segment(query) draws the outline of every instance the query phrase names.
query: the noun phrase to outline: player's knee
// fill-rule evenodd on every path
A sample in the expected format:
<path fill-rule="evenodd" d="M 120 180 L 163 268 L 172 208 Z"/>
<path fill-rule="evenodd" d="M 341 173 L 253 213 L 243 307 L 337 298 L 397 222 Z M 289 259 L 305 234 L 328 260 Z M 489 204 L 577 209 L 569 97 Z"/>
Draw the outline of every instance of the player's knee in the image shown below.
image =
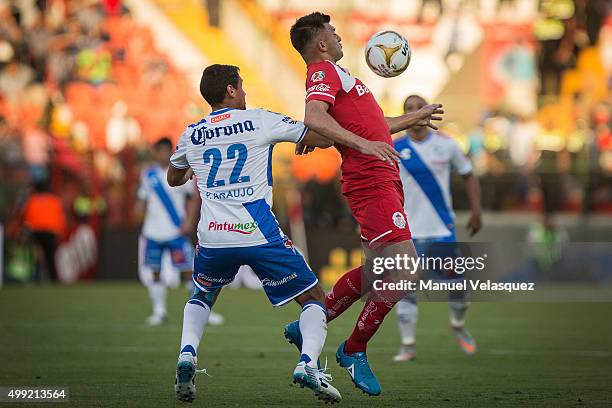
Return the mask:
<path fill-rule="evenodd" d="M 193 294 L 188 301 L 188 303 L 193 302 L 200 302 L 208 306 L 211 310 L 216 300 L 217 296 L 218 288 L 210 291 L 203 291 L 196 287 Z"/>
<path fill-rule="evenodd" d="M 324 305 L 325 303 L 325 294 L 320 285 L 318 284 L 312 288 L 307 291 L 296 298 L 296 300 L 300 305 L 304 305 L 307 302 L 316 302 L 320 303 Z"/>

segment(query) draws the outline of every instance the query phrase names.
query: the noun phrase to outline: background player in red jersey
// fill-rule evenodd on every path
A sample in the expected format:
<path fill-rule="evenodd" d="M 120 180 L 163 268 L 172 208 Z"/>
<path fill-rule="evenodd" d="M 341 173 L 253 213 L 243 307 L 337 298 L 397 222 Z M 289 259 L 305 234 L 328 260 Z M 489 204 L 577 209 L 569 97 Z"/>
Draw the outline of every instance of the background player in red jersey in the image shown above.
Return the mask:
<path fill-rule="evenodd" d="M 430 120 L 440 120 L 443 112 L 439 104 L 426 105 L 420 110 L 394 118 L 386 117 L 368 88 L 358 79 L 336 64 L 343 56 L 341 40 L 327 15 L 316 12 L 298 19 L 291 29 L 291 43 L 307 63 L 305 123 L 308 127 L 334 142 L 342 157 L 342 192 L 349 204 L 353 215 L 360 225 L 362 241 L 366 257 L 364 266 L 347 272 L 335 285 L 326 298 L 328 321 L 334 319 L 364 294 L 369 292 L 366 303 L 348 340 L 339 345 L 336 357 L 341 366 L 346 368 L 356 386 L 370 395 L 380 395 L 381 387 L 369 366 L 366 353 L 367 345 L 388 313 L 403 294 L 384 293 L 370 290 L 373 279 L 372 266 L 373 257 L 386 257 L 407 256 L 413 259 L 417 257 L 403 208 L 403 194 L 397 161 L 398 153 L 393 149 L 391 134 L 416 125 L 435 127 Z M 386 281 L 402 277 L 414 280 L 418 279 L 418 271 L 399 268 L 384 276 Z M 286 337 L 297 346 L 300 342 L 299 326 L 292 322 L 286 328 Z M 298 154 L 310 150 L 303 146 L 298 149 Z"/>

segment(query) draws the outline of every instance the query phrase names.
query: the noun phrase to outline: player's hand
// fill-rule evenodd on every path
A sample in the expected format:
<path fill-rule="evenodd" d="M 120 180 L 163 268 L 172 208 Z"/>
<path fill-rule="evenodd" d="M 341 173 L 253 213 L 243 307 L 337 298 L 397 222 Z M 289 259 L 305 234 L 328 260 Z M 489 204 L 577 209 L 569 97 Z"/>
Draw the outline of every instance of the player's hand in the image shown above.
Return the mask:
<path fill-rule="evenodd" d="M 191 236 L 191 235 L 193 231 L 193 225 L 187 222 L 185 222 L 181 225 L 180 230 L 180 234 L 184 236 Z"/>
<path fill-rule="evenodd" d="M 296 144 L 295 154 L 298 155 L 308 154 L 309 153 L 315 150 L 315 147 L 313 146 L 309 146 L 300 142 Z"/>
<path fill-rule="evenodd" d="M 417 124 L 417 126 L 427 126 L 437 131 L 438 127 L 430 121 L 438 121 L 442 120 L 442 116 L 436 116 L 444 114 L 444 111 L 441 104 L 430 104 L 426 105 L 417 111 L 421 120 Z"/>
<path fill-rule="evenodd" d="M 362 138 L 363 141 L 361 145 L 358 150 L 363 154 L 372 155 L 378 157 L 379 159 L 387 162 L 391 165 L 400 160 L 400 155 L 393 147 L 386 143 L 381 141 L 370 141 Z"/>
<path fill-rule="evenodd" d="M 473 213 L 468 221 L 468 222 L 466 227 L 469 232 L 470 237 L 474 236 L 477 232 L 479 232 L 482 227 L 482 218 L 481 214 L 477 213 Z"/>

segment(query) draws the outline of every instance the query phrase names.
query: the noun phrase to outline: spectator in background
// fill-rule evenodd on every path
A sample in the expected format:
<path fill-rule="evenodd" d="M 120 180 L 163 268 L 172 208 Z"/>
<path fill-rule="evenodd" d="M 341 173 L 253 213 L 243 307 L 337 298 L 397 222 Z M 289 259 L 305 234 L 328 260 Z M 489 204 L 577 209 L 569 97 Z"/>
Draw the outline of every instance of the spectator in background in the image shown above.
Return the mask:
<path fill-rule="evenodd" d="M 37 245 L 42 256 L 39 260 L 39 264 L 53 281 L 57 281 L 58 279 L 55 262 L 55 251 L 60 241 L 66 232 L 67 224 L 63 204 L 61 198 L 55 194 L 50 192 L 47 183 L 42 182 L 34 185 L 34 193 L 30 195 L 25 204 L 23 210 L 23 221 L 24 225 L 30 232 L 35 245 Z M 39 268 L 38 276 L 40 280 L 41 275 Z"/>
<path fill-rule="evenodd" d="M 0 93 L 10 102 L 16 101 L 22 94 L 35 77 L 33 69 L 26 65 L 21 63 L 17 59 L 13 59 L 7 65 L 0 74 Z"/>
<path fill-rule="evenodd" d="M 112 153 L 117 153 L 121 151 L 127 146 L 132 145 L 139 141 L 141 137 L 141 128 L 137 121 L 129 115 L 127 104 L 122 101 L 117 101 L 112 108 L 112 114 L 106 126 L 106 148 Z"/>

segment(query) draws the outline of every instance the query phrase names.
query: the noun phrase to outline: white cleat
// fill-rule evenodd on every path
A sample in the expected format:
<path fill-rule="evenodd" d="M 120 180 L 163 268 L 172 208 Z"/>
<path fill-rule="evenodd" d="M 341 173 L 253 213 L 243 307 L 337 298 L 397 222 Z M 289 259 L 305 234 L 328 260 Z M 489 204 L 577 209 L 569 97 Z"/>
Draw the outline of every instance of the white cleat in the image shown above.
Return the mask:
<path fill-rule="evenodd" d="M 211 312 L 209 316 L 208 324 L 212 325 L 213 326 L 218 326 L 224 324 L 225 319 L 224 318 L 221 314 L 211 311 Z"/>
<path fill-rule="evenodd" d="M 149 316 L 146 321 L 149 326 L 159 326 L 166 323 L 167 321 L 167 315 L 154 314 L 150 316 Z"/>
<path fill-rule="evenodd" d="M 299 362 L 293 373 L 293 382 L 300 385 L 302 388 L 307 387 L 313 390 L 317 398 L 325 402 L 336 403 L 340 402 L 342 398 L 338 390 L 330 384 L 332 379 L 331 375 L 326 373 L 327 367 L 320 369 L 314 368 L 307 365 L 303 362 Z"/>

